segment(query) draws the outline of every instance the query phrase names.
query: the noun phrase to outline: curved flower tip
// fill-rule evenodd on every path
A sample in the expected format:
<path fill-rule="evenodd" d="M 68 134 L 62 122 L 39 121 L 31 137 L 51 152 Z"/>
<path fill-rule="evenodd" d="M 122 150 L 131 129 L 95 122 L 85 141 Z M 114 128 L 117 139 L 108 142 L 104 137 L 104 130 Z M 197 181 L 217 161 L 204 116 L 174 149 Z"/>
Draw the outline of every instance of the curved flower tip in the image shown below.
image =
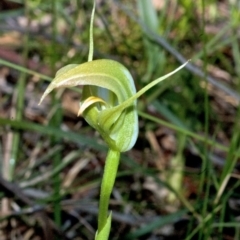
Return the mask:
<path fill-rule="evenodd" d="M 41 104 L 43 100 L 53 89 L 58 87 L 62 87 L 64 86 L 63 83 L 59 84 L 58 83 L 56 80 L 60 75 L 63 76 L 64 76 L 65 73 L 74 68 L 78 66 L 78 64 L 70 64 L 68 65 L 67 65 L 63 67 L 56 72 L 55 77 L 51 83 L 45 91 L 42 96 L 38 104 L 39 105 Z"/>

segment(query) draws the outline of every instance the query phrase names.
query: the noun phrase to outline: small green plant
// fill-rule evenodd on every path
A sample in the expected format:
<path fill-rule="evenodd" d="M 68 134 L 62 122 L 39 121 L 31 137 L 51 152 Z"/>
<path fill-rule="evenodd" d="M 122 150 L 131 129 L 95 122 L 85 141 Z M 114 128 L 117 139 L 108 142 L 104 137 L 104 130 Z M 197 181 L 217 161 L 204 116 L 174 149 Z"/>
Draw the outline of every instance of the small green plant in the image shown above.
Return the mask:
<path fill-rule="evenodd" d="M 81 64 L 71 64 L 62 68 L 57 72 L 55 77 L 42 96 L 40 103 L 53 89 L 61 87 L 73 87 L 79 85 L 83 85 L 82 99 L 80 103 L 79 115 L 82 115 L 89 124 L 100 133 L 107 144 L 109 149 L 106 160 L 100 194 L 99 212 L 98 219 L 98 229 L 96 233 L 95 240 L 107 240 L 111 229 L 111 213 L 108 215 L 108 209 L 109 201 L 117 173 L 120 157 L 120 153 L 130 150 L 135 144 L 138 134 L 138 118 L 136 106 L 137 100 L 141 95 L 154 86 L 183 68 L 187 62 L 168 74 L 153 81 L 136 93 L 136 91 L 133 79 L 129 71 L 121 64 L 115 61 L 105 59 L 97 60 L 93 60 L 93 22 L 95 7 L 94 1 L 90 27 L 90 46 L 88 62 Z"/>

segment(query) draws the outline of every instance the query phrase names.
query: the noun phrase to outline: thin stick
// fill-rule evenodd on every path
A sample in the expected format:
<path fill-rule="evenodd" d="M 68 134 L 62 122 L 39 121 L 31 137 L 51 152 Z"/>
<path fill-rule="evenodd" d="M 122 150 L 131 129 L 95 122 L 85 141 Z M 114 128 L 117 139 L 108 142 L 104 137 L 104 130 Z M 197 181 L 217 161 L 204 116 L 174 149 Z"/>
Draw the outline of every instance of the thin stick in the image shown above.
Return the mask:
<path fill-rule="evenodd" d="M 90 29 L 89 44 L 89 50 L 88 61 L 92 61 L 93 59 L 94 46 L 93 33 L 93 25 L 95 10 L 95 0 L 93 0 L 93 7 L 91 16 Z"/>

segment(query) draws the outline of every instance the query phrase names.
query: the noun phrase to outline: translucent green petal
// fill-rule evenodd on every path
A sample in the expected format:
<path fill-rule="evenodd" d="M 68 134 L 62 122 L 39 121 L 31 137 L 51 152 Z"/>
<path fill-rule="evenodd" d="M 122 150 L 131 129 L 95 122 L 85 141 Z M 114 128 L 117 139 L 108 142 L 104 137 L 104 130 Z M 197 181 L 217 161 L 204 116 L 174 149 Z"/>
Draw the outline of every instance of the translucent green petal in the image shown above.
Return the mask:
<path fill-rule="evenodd" d="M 68 65 L 67 65 L 58 70 L 55 75 L 56 77 L 66 72 L 71 69 L 76 67 L 77 66 L 79 65 L 77 64 L 70 64 Z"/>
<path fill-rule="evenodd" d="M 57 75 L 48 87 L 41 98 L 40 102 L 44 99 L 46 95 L 50 93 L 53 89 L 61 87 L 73 87 L 79 85 L 90 85 L 97 86 L 108 89 L 114 93 L 117 97 L 119 103 L 123 102 L 136 93 L 134 83 L 131 75 L 127 69 L 121 64 L 115 61 L 111 60 L 106 60 L 96 60 L 89 62 L 84 63 L 76 66 L 74 65 L 70 65 L 70 69 L 66 69 L 69 65 L 59 70 Z"/>

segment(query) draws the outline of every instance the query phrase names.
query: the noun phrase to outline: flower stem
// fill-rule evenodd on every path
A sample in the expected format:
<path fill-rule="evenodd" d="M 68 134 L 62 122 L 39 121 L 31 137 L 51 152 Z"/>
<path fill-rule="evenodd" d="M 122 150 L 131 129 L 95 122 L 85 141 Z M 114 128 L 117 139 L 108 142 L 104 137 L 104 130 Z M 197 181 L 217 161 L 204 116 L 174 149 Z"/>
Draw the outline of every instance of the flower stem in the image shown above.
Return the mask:
<path fill-rule="evenodd" d="M 105 225 L 107 221 L 108 215 L 108 208 L 110 197 L 116 177 L 117 172 L 120 158 L 120 152 L 110 149 L 109 149 L 106 160 L 101 188 L 100 197 L 99 209 L 98 222 L 98 233 L 102 230 Z"/>

